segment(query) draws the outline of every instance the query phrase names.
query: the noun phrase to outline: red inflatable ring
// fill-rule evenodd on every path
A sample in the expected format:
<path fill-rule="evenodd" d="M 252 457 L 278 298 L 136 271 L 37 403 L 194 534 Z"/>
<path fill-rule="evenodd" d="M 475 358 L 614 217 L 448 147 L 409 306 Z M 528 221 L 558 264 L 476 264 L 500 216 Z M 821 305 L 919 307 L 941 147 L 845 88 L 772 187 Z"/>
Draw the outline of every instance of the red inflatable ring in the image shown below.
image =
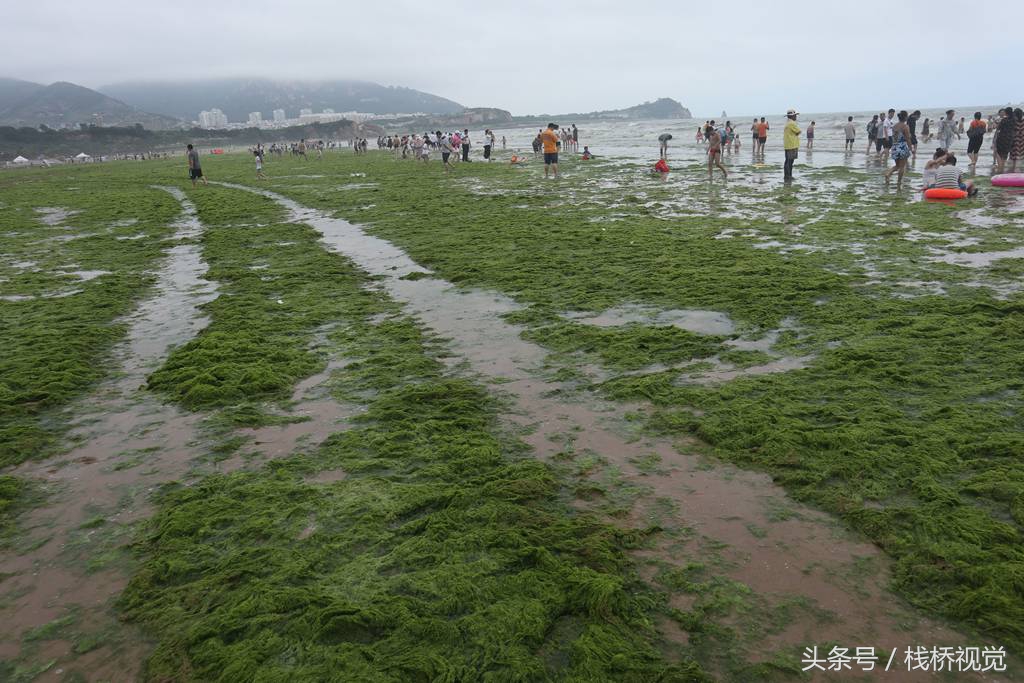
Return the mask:
<path fill-rule="evenodd" d="M 967 197 L 967 192 L 959 189 L 943 188 L 930 188 L 924 191 L 924 197 L 930 199 L 961 199 Z"/>

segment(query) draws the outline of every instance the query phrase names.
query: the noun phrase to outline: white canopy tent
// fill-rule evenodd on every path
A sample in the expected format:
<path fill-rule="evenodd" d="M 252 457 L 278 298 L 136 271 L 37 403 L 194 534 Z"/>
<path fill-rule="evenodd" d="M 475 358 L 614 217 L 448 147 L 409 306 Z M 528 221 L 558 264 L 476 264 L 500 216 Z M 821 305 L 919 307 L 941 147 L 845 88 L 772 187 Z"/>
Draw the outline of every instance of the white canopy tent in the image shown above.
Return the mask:
<path fill-rule="evenodd" d="M 13 161 L 13 163 L 29 163 L 28 159 L 24 157 L 19 155 Z"/>
<path fill-rule="evenodd" d="M 92 157 L 91 156 L 83 152 L 75 156 L 75 159 L 82 160 L 89 159 Z"/>

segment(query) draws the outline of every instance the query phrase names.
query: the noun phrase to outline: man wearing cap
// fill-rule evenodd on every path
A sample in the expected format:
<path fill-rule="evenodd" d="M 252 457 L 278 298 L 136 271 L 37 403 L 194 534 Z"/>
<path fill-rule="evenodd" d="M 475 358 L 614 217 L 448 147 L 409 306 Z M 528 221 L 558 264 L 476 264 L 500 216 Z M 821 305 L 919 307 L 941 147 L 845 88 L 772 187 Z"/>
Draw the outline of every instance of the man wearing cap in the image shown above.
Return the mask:
<path fill-rule="evenodd" d="M 798 154 L 800 143 L 801 130 L 795 121 L 799 113 L 794 109 L 789 109 L 786 116 L 788 120 L 783 131 L 784 150 L 785 154 L 784 178 L 787 182 L 793 179 L 793 166 Z"/>

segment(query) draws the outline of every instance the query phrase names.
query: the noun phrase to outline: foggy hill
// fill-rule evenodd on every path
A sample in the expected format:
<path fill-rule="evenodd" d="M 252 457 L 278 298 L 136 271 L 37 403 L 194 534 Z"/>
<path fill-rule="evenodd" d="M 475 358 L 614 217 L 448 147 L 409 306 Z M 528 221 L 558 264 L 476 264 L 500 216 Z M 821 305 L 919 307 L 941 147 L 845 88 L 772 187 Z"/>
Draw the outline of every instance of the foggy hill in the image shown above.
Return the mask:
<path fill-rule="evenodd" d="M 41 90 L 47 87 L 42 84 L 10 78 L 0 78 L 0 112 L 1 112 Z"/>
<path fill-rule="evenodd" d="M 83 124 L 92 124 L 106 126 L 122 126 L 140 124 L 148 129 L 158 130 L 179 127 L 182 123 L 174 118 L 146 113 L 115 99 L 93 90 L 67 82 L 57 82 L 47 86 L 5 78 L 0 88 L 0 125 L 37 127 L 43 125 L 53 128 Z"/>
<path fill-rule="evenodd" d="M 166 82 L 150 81 L 120 83 L 102 87 L 101 91 L 139 108 L 191 121 L 196 119 L 200 111 L 219 107 L 233 123 L 245 121 L 249 113 L 259 111 L 268 119 L 274 109 L 283 109 L 288 117 L 296 117 L 302 108 L 311 108 L 315 113 L 329 107 L 337 112 L 354 111 L 380 114 L 421 112 L 443 114 L 461 112 L 462 105 L 444 98 L 408 88 L 383 86 L 375 83 L 349 80 L 321 81 L 295 81 L 235 78 L 211 80 Z"/>

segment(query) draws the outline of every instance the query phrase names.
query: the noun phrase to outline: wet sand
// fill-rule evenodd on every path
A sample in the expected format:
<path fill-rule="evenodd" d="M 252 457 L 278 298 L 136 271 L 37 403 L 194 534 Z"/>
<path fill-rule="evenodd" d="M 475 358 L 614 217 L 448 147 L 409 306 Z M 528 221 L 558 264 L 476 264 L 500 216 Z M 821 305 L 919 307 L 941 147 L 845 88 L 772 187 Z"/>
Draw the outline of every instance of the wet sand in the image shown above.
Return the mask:
<path fill-rule="evenodd" d="M 276 200 L 291 212 L 291 220 L 309 224 L 322 234 L 325 244 L 381 280 L 381 286 L 436 334 L 450 340 L 453 368 L 462 364 L 484 379 L 500 381 L 500 393 L 510 401 L 509 425 L 521 432 L 538 457 L 548 460 L 564 455 L 564 437 L 571 434 L 573 452 L 596 454 L 604 461 L 595 478 L 613 469 L 621 476 L 620 484 L 639 493 L 625 515 L 612 520 L 631 528 L 647 528 L 654 510 L 669 502 L 677 512 L 669 522 L 691 528 L 696 538 L 724 545 L 722 575 L 746 585 L 771 601 L 798 598 L 831 615 L 825 624 L 800 619 L 765 644 L 765 652 L 782 646 L 801 647 L 814 643 L 835 642 L 897 648 L 924 642 L 955 646 L 969 644 L 971 639 L 918 612 L 888 590 L 888 560 L 871 544 L 843 530 L 830 516 L 795 502 L 766 475 L 742 470 L 699 455 L 702 445 L 692 442 L 674 442 L 631 433 L 627 414 L 645 410 L 645 406 L 623 406 L 573 391 L 569 386 L 543 379 L 547 351 L 519 337 L 522 329 L 503 320 L 501 314 L 519 310 L 518 303 L 496 292 L 457 288 L 434 276 L 403 280 L 408 273 L 429 273 L 400 249 L 347 222 L 303 206 L 273 192 L 225 183 L 227 187 L 252 191 Z M 731 324 L 719 312 L 609 311 L 581 319 L 609 325 L 640 318 L 669 321 L 703 330 L 732 331 Z M 702 554 L 699 540 L 679 545 L 674 536 L 658 536 L 655 547 L 636 553 L 640 563 L 665 563 L 682 567 Z M 661 466 L 654 477 L 637 465 L 655 453 Z M 917 680 L 903 671 L 900 680 Z M 730 375 L 723 373 L 714 379 L 725 381 Z"/>

